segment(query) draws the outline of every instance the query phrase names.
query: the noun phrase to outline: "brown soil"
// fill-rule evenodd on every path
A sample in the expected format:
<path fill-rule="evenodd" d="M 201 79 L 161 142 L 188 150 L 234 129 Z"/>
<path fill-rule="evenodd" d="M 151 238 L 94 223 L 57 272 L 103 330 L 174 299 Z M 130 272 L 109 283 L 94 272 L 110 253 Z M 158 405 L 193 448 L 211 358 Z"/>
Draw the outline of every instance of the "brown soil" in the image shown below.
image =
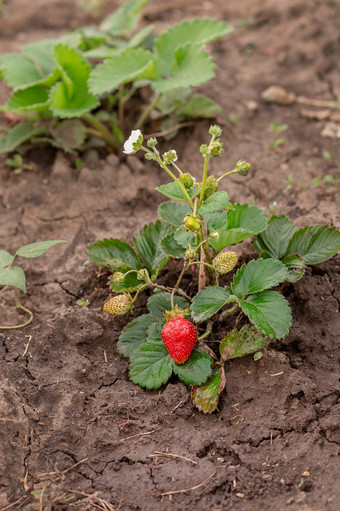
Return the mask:
<path fill-rule="evenodd" d="M 289 336 L 283 342 L 272 342 L 261 364 L 249 357 L 227 364 L 227 387 L 218 412 L 206 417 L 192 406 L 189 389 L 175 380 L 159 391 L 147 392 L 129 382 L 127 362 L 116 351 L 116 341 L 127 319 L 116 320 L 103 314 L 100 307 L 109 294 L 105 277 L 85 258 L 88 244 L 104 237 L 118 237 L 130 240 L 137 230 L 155 218 L 157 205 L 162 199 L 153 188 L 167 180 L 156 166 L 135 156 L 125 159 L 110 155 L 94 167 L 75 172 L 63 155 L 43 149 L 29 155 L 38 163 L 38 171 L 14 175 L 0 161 L 0 248 L 13 251 L 23 244 L 46 239 L 67 239 L 38 260 L 23 260 L 29 289 L 22 302 L 35 311 L 34 323 L 22 330 L 4 331 L 0 334 L 0 508 L 29 510 L 157 510 L 247 510 L 336 511 L 340 498 L 336 476 L 339 472 L 339 388 L 337 347 L 340 327 L 339 257 L 309 269 L 302 281 L 283 290 L 293 309 L 294 322 Z M 240 115 L 236 125 L 227 122 L 224 129 L 225 156 L 213 162 L 212 171 L 219 176 L 241 158 L 251 161 L 254 169 L 249 178 L 232 177 L 227 187 L 233 201 L 252 201 L 264 208 L 276 200 L 277 212 L 289 214 L 300 226 L 313 223 L 340 225 L 339 203 L 324 188 L 312 188 L 312 177 L 339 174 L 340 149 L 338 139 L 320 136 L 329 120 L 317 121 L 300 116 L 301 108 L 318 111 L 314 106 L 295 105 L 284 107 L 263 102 L 260 93 L 270 85 L 282 85 L 298 96 L 335 101 L 339 95 L 339 3 L 335 1 L 275 0 L 151 1 L 145 9 L 145 22 L 154 22 L 160 29 L 185 17 L 214 16 L 239 26 L 232 35 L 212 45 L 217 63 L 217 77 L 202 90 L 219 101 L 227 115 Z M 24 43 L 55 34 L 94 19 L 77 9 L 76 1 L 39 0 L 7 0 L 5 17 L 0 17 L 1 53 L 18 50 Z M 181 166 L 197 174 L 201 165 L 199 145 L 206 141 L 208 122 L 199 121 L 170 142 L 180 155 Z M 2 289 L 0 297 L 1 324 L 23 319 L 10 311 L 15 299 L 10 290 Z M 271 133 L 268 128 L 273 121 L 289 126 L 283 134 Z M 74 301 L 81 296 L 91 301 L 89 308 L 79 308 Z M 276 150 L 268 145 L 281 136 L 287 141 Z M 290 173 L 296 178 L 290 188 L 284 181 Z M 322 156 L 326 149 L 335 155 L 330 160 Z M 7 93 L 3 86 L 0 92 L 3 102 Z M 250 254 L 250 243 L 240 247 Z M 141 302 L 134 314 L 144 311 Z M 107 13 L 113 2 L 106 2 Z"/>

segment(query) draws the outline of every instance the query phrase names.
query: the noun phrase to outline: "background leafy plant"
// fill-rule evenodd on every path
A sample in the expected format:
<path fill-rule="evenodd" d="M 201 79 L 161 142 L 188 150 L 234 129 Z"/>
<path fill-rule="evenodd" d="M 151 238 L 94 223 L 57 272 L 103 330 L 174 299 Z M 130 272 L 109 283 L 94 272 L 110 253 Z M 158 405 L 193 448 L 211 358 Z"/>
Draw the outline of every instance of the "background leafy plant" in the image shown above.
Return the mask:
<path fill-rule="evenodd" d="M 35 143 L 49 143 L 70 153 L 82 147 L 88 136 L 99 137 L 116 152 L 123 139 L 126 106 L 133 95 L 142 87 L 149 87 L 152 92 L 150 102 L 134 121 L 136 128 L 141 127 L 153 112 L 154 117 L 167 120 L 167 127 L 189 117 L 212 117 L 221 111 L 215 101 L 201 94 L 192 95 L 191 88 L 213 79 L 215 64 L 205 48 L 206 44 L 230 32 L 232 28 L 223 22 L 212 19 L 196 19 L 179 23 L 159 35 L 154 35 L 152 25 L 136 30 L 141 11 L 148 0 L 130 0 L 105 19 L 98 27 L 83 27 L 57 40 L 49 39 L 26 45 L 20 53 L 14 53 L 0 56 L 0 76 L 13 91 L 7 103 L 1 109 L 9 115 L 19 115 L 23 120 L 12 127 L 0 140 L 0 153 L 12 152 L 26 142 Z M 169 125 L 170 114 L 172 119 Z"/>

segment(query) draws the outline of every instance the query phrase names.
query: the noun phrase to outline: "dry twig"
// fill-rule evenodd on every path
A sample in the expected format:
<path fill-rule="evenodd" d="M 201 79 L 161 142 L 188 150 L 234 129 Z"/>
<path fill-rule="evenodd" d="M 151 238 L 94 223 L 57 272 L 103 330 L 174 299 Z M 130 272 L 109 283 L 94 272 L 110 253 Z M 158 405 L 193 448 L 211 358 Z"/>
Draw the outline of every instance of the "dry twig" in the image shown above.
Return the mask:
<path fill-rule="evenodd" d="M 217 471 L 214 471 L 210 476 L 200 483 L 192 487 L 184 489 L 179 490 L 175 490 L 167 492 L 161 493 L 160 496 L 172 495 L 174 494 L 185 493 L 189 491 L 195 490 L 201 487 L 202 486 L 209 480 L 216 475 Z"/>

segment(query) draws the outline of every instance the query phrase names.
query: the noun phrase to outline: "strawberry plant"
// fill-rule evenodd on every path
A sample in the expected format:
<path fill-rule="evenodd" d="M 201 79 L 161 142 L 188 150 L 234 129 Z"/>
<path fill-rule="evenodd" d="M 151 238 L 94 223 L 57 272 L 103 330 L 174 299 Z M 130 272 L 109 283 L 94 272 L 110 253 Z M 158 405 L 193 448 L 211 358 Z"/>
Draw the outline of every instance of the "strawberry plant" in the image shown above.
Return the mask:
<path fill-rule="evenodd" d="M 160 219 L 147 225 L 134 237 L 132 245 L 123 240 L 112 238 L 99 241 L 89 247 L 89 256 L 96 263 L 112 270 L 111 288 L 117 294 L 104 305 L 105 311 L 116 316 L 132 313 L 134 305 L 141 292 L 148 292 L 147 312 L 129 322 L 122 331 L 117 346 L 120 353 L 130 359 L 130 377 L 133 382 L 147 389 L 155 389 L 166 383 L 173 373 L 192 388 L 193 403 L 206 414 L 216 410 L 220 395 L 226 385 L 225 364 L 232 359 L 252 354 L 256 360 L 261 357 L 260 350 L 276 339 L 281 339 L 288 335 L 292 322 L 291 308 L 278 287 L 285 282 L 293 283 L 302 277 L 307 265 L 319 263 L 332 257 L 340 248 L 340 231 L 326 225 L 313 225 L 298 229 L 286 215 L 275 215 L 269 218 L 263 210 L 254 205 L 231 202 L 227 191 L 218 189 L 222 180 L 233 174 L 247 175 L 251 167 L 246 161 L 238 161 L 233 169 L 218 177 L 208 174 L 209 160 L 222 155 L 221 129 L 217 126 L 210 126 L 211 141 L 199 147 L 203 160 L 203 171 L 200 180 L 180 168 L 176 151 L 172 149 L 163 154 L 158 151 L 156 138 L 149 138 L 145 146 L 141 130 L 134 130 L 124 145 L 124 152 L 130 155 L 142 150 L 147 160 L 155 161 L 172 179 L 169 183 L 155 188 L 168 199 L 157 208 Z M 251 237 L 259 258 L 238 266 L 238 255 L 230 248 Z M 170 260 L 177 260 L 180 267 L 177 281 L 171 285 L 159 280 L 163 270 Z M 186 275 L 190 275 L 190 286 L 184 285 Z M 193 291 L 195 281 L 198 287 Z"/>
<path fill-rule="evenodd" d="M 147 0 L 130 0 L 103 21 L 99 27 L 83 27 L 59 39 L 49 39 L 26 45 L 20 53 L 0 55 L 0 76 L 12 90 L 7 103 L 0 108 L 12 123 L 0 140 L 0 153 L 13 152 L 25 143 L 48 143 L 69 153 L 82 149 L 90 137 L 92 146 L 108 146 L 116 152 L 124 138 L 127 106 L 132 97 L 139 99 L 138 91 L 142 88 L 148 88 L 150 98 L 146 105 L 141 103 L 139 115 L 129 121 L 137 129 L 144 125 L 151 115 L 162 129 L 173 127 L 187 117 L 212 117 L 221 112 L 220 107 L 211 99 L 202 94 L 192 94 L 191 88 L 209 81 L 214 77 L 215 63 L 205 48 L 206 44 L 230 32 L 232 28 L 223 22 L 212 19 L 196 19 L 179 23 L 159 35 L 153 33 L 154 26 L 149 25 L 136 32 L 136 28 L 140 13 Z"/>
<path fill-rule="evenodd" d="M 27 314 L 29 317 L 24 323 L 16 325 L 0 325 L 0 330 L 12 329 L 25 327 L 33 321 L 33 314 L 31 310 L 22 305 L 19 295 L 18 290 L 26 292 L 26 279 L 24 269 L 20 266 L 14 266 L 14 263 L 17 257 L 29 258 L 30 259 L 38 257 L 44 254 L 50 248 L 58 244 L 63 242 L 63 240 L 47 240 L 49 241 L 37 242 L 22 246 L 12 256 L 7 250 L 0 250 L 0 286 L 9 286 L 15 288 L 16 302 L 16 308 Z"/>

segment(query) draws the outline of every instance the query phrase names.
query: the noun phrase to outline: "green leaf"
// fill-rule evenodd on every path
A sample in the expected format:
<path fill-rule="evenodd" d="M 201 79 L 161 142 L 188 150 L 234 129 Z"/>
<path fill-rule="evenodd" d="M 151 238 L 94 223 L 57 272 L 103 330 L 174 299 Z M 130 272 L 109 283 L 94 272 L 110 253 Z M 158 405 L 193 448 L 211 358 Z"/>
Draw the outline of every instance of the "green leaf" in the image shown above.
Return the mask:
<path fill-rule="evenodd" d="M 226 222 L 226 212 L 219 212 L 215 213 L 208 213 L 204 215 L 204 217 L 209 233 L 216 231 L 218 231 L 225 230 Z"/>
<path fill-rule="evenodd" d="M 192 398 L 193 402 L 198 409 L 204 413 L 211 413 L 216 410 L 218 405 L 219 399 L 221 392 L 225 389 L 226 381 L 225 374 L 223 364 L 213 370 L 211 375 L 206 384 L 200 387 L 193 387 L 192 394 Z"/>
<path fill-rule="evenodd" d="M 283 215 L 272 216 L 265 231 L 257 235 L 254 241 L 254 247 L 259 253 L 264 252 L 268 252 L 273 259 L 281 259 L 286 253 L 289 241 L 297 228 L 292 220 L 288 216 L 281 214 Z"/>
<path fill-rule="evenodd" d="M 170 234 L 166 236 L 161 240 L 161 247 L 164 252 L 169 256 L 175 258 L 184 258 L 186 250 L 180 245 L 177 242 L 174 238 L 174 234 Z"/>
<path fill-rule="evenodd" d="M 0 250 L 0 268 L 2 268 L 6 266 L 12 262 L 14 258 L 10 253 L 4 250 Z"/>
<path fill-rule="evenodd" d="M 173 361 L 173 371 L 182 381 L 188 385 L 201 385 L 206 382 L 211 373 L 213 362 L 212 356 L 194 349 L 189 358 L 184 364 L 177 364 Z"/>
<path fill-rule="evenodd" d="M 2 60 L 2 68 L 4 78 L 8 85 L 16 90 L 23 89 L 37 85 L 46 85 L 51 84 L 56 77 L 54 72 L 55 68 L 55 63 L 52 56 L 53 52 L 54 41 L 43 40 L 26 46 L 21 54 L 18 53 L 6 54 Z"/>
<path fill-rule="evenodd" d="M 316 264 L 325 261 L 335 255 L 340 249 L 340 231 L 334 227 L 330 227 L 326 225 L 311 225 L 298 230 L 294 234 L 289 243 L 286 254 L 296 254 L 302 257 L 305 264 Z"/>
<path fill-rule="evenodd" d="M 260 330 L 273 339 L 281 339 L 287 335 L 291 326 L 292 322 L 291 310 L 287 301 L 284 297 L 275 291 L 265 291 L 252 295 L 248 296 L 246 300 L 239 300 L 239 304 L 243 311 L 248 317 L 251 322 Z"/>
<path fill-rule="evenodd" d="M 215 65 L 210 55 L 202 47 L 189 44 L 188 45 L 177 49 L 174 56 L 175 57 L 170 74 L 154 81 L 150 84 L 153 90 L 158 93 L 163 93 L 175 88 L 183 88 L 197 86 L 210 80 L 214 77 Z"/>
<path fill-rule="evenodd" d="M 141 344 L 132 354 L 130 360 L 130 369 L 129 374 L 132 381 L 144 388 L 151 389 L 159 388 L 162 384 L 166 383 L 172 374 L 173 368 L 172 360 L 160 336 L 161 327 L 159 330 L 159 338 L 156 340 L 149 340 Z"/>
<path fill-rule="evenodd" d="M 195 247 L 195 236 L 193 232 L 189 231 L 188 231 L 182 226 L 176 230 L 173 236 L 176 243 L 183 247 L 185 249 L 190 245 L 191 247 Z"/>
<path fill-rule="evenodd" d="M 287 255 L 289 256 L 285 256 L 282 260 L 282 263 L 287 267 L 288 271 L 288 276 L 285 280 L 291 283 L 294 283 L 300 279 L 303 275 L 305 270 L 305 264 L 301 258 L 301 257 L 294 255 Z"/>
<path fill-rule="evenodd" d="M 247 265 L 245 264 L 238 270 L 234 277 L 233 282 L 231 286 L 232 291 L 240 300 L 249 294 L 256 293 L 275 286 L 284 281 L 288 276 L 288 271 L 284 264 L 277 260 L 271 259 L 259 259 L 250 261 Z"/>
<path fill-rule="evenodd" d="M 223 361 L 243 356 L 257 352 L 262 348 L 268 345 L 271 340 L 254 326 L 246 325 L 240 329 L 242 330 L 230 332 L 222 341 L 219 348 L 221 357 Z"/>
<path fill-rule="evenodd" d="M 168 224 L 159 220 L 155 222 L 147 225 L 138 233 L 134 239 L 134 243 L 138 253 L 142 259 L 146 267 L 150 274 L 158 273 L 161 268 L 163 268 L 170 258 L 162 251 L 161 242 L 162 238 L 173 232 L 173 228 Z"/>
<path fill-rule="evenodd" d="M 121 273 L 126 274 L 125 278 L 122 282 L 116 281 L 113 275 L 110 281 L 110 285 L 113 290 L 118 293 L 122 293 L 123 292 L 127 293 L 131 293 L 136 291 L 144 285 L 144 282 L 138 279 L 136 272 L 129 273 L 132 267 L 120 267 L 119 269 Z"/>
<path fill-rule="evenodd" d="M 87 61 L 75 50 L 60 44 L 55 47 L 54 56 L 59 70 L 61 74 L 62 81 L 55 84 L 50 92 L 49 101 L 49 105 L 54 115 L 63 118 L 79 117 L 92 110 L 99 105 L 98 99 L 88 91 L 87 81 L 91 71 L 91 67 Z"/>
<path fill-rule="evenodd" d="M 215 314 L 217 312 L 226 304 L 229 303 L 228 300 L 231 296 L 231 292 L 229 288 L 224 288 L 217 286 L 209 286 L 204 289 L 198 293 L 194 297 L 190 308 L 192 317 L 195 322 L 200 322 L 204 321 Z"/>
<path fill-rule="evenodd" d="M 48 95 L 47 91 L 42 87 L 37 85 L 35 86 L 29 87 L 23 90 L 18 90 L 17 92 L 13 93 L 6 105 L 6 110 L 12 112 L 42 111 L 47 109 Z"/>
<path fill-rule="evenodd" d="M 143 343 L 147 341 L 148 331 L 149 327 L 157 322 L 156 318 L 150 314 L 143 314 L 126 325 L 121 334 L 118 341 L 117 346 L 119 353 L 126 357 L 130 357 L 135 350 Z"/>
<path fill-rule="evenodd" d="M 45 133 L 45 128 L 37 127 L 33 124 L 28 122 L 24 122 L 16 125 L 8 131 L 5 135 L 0 138 L 0 154 L 14 151 L 16 148 L 34 136 L 41 135 Z"/>
<path fill-rule="evenodd" d="M 60 122 L 57 126 L 53 127 L 52 132 L 53 137 L 62 145 L 64 151 L 69 151 L 72 149 L 77 149 L 85 142 L 86 136 L 86 129 L 84 125 L 80 120 L 76 119 L 67 119 Z"/>
<path fill-rule="evenodd" d="M 197 95 L 192 95 L 180 110 L 179 112 L 182 116 L 187 117 L 191 117 L 210 118 L 214 117 L 222 112 L 220 105 L 210 98 L 202 94 L 195 94 Z"/>
<path fill-rule="evenodd" d="M 187 202 L 187 199 L 183 191 L 179 185 L 174 181 L 170 182 L 170 183 L 156 187 L 156 190 L 163 194 L 171 199 L 177 200 L 180 201 Z M 200 189 L 199 188 L 191 190 L 187 190 L 187 192 L 190 198 L 192 198 L 200 193 Z"/>
<path fill-rule="evenodd" d="M 118 269 L 121 267 L 128 267 L 137 270 L 141 270 L 142 265 L 134 249 L 126 242 L 118 239 L 111 238 L 99 241 L 89 246 L 89 250 L 87 254 L 93 261 L 102 266 L 113 269 Z"/>
<path fill-rule="evenodd" d="M 127 35 L 134 29 L 138 22 L 140 13 L 143 7 L 147 4 L 149 0 L 131 0 L 124 3 L 121 7 L 117 9 L 103 20 L 100 26 L 100 29 L 111 34 L 115 36 L 122 36 Z"/>
<path fill-rule="evenodd" d="M 180 227 L 184 218 L 192 212 L 190 207 L 186 204 L 181 204 L 183 203 L 176 204 L 170 201 L 168 201 L 160 204 L 158 208 L 158 215 L 166 222 L 170 223 L 176 227 Z"/>
<path fill-rule="evenodd" d="M 26 293 L 26 282 L 24 270 L 20 267 L 11 267 L 9 268 L 0 268 L 0 286 L 12 286 L 17 287 Z"/>
<path fill-rule="evenodd" d="M 216 240 L 210 240 L 210 244 L 217 252 L 229 245 L 233 245 L 261 232 L 266 228 L 268 221 L 266 213 L 255 206 L 250 206 L 246 204 L 242 204 L 234 203 L 227 213 L 227 224 L 225 230 L 218 230 L 219 234 L 219 238 Z"/>
<path fill-rule="evenodd" d="M 164 311 L 171 311 L 171 297 L 170 293 L 164 292 L 159 292 L 161 293 L 156 293 L 149 298 L 147 303 L 147 307 L 150 313 L 160 321 L 164 321 Z M 181 310 L 189 309 L 189 303 L 183 298 L 175 294 L 174 299 L 174 305 L 179 307 Z"/>
<path fill-rule="evenodd" d="M 184 21 L 170 28 L 159 36 L 155 42 L 155 48 L 160 75 L 164 76 L 169 74 L 171 69 L 171 65 L 176 51 L 179 47 L 189 45 L 204 45 L 222 36 L 231 32 L 233 28 L 218 20 L 205 18 L 199 18 L 189 21 Z"/>
<path fill-rule="evenodd" d="M 27 258 L 35 258 L 40 256 L 46 253 L 48 249 L 58 244 L 66 242 L 65 240 L 46 240 L 48 241 L 37 242 L 25 245 L 21 247 L 16 251 L 16 255 Z"/>
<path fill-rule="evenodd" d="M 201 216 L 209 213 L 213 213 L 222 211 L 226 209 L 228 205 L 229 201 L 229 196 L 227 192 L 223 191 L 217 191 L 205 200 L 202 205 L 198 208 L 198 212 Z"/>
<path fill-rule="evenodd" d="M 100 64 L 92 70 L 89 79 L 89 87 L 91 92 L 95 94 L 101 94 L 110 92 L 121 85 L 132 81 L 136 78 L 149 67 L 152 61 L 152 56 L 150 52 L 142 48 L 132 48 L 126 50 L 118 55 L 106 60 L 104 63 Z"/>

